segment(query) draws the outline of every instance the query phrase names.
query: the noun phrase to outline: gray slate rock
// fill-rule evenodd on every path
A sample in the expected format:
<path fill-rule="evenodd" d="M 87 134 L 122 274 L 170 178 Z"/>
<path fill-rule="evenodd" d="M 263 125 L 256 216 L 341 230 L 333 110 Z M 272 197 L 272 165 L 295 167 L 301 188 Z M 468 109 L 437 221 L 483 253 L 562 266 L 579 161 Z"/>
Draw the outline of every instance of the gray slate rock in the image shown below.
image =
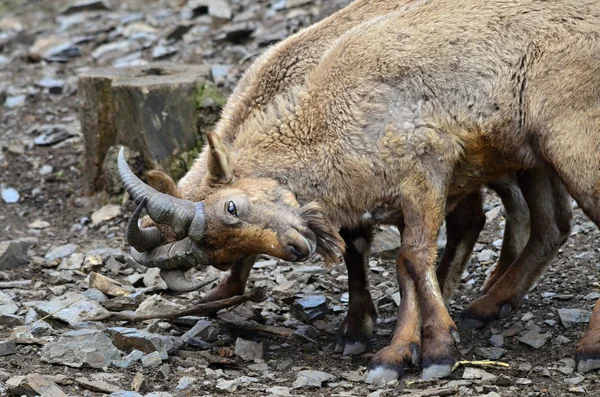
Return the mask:
<path fill-rule="evenodd" d="M 23 238 L 18 240 L 12 240 L 0 242 L 0 270 L 6 270 L 27 265 L 29 261 L 27 254 L 27 250 L 32 246 L 32 242 Z"/>
<path fill-rule="evenodd" d="M 69 256 L 74 253 L 78 248 L 76 244 L 66 244 L 61 246 L 51 247 L 45 256 L 46 259 L 51 261 L 57 259 L 61 259 L 65 257 Z"/>
<path fill-rule="evenodd" d="M 108 311 L 96 302 L 82 295 L 70 292 L 68 292 L 63 295 L 47 302 L 43 302 L 37 306 L 37 309 L 47 315 L 52 313 L 52 317 L 65 322 L 74 327 L 83 322 L 94 318 L 109 315 Z"/>
<path fill-rule="evenodd" d="M 24 325 L 25 322 L 23 317 L 13 314 L 0 314 L 0 325 L 10 328 L 13 328 L 17 326 Z"/>
<path fill-rule="evenodd" d="M 0 292 L 0 314 L 13 314 L 17 312 L 19 308 L 13 301 L 11 297 L 7 294 L 1 291 Z"/>
<path fill-rule="evenodd" d="M 306 323 L 310 323 L 325 318 L 330 311 L 328 306 L 326 297 L 321 295 L 311 295 L 295 300 L 292 305 L 291 310 L 293 315 L 300 320 Z"/>
<path fill-rule="evenodd" d="M 16 354 L 16 346 L 15 342 L 10 340 L 5 340 L 7 341 L 0 341 L 0 357 L 9 355 Z"/>
<path fill-rule="evenodd" d="M 45 345 L 42 350 L 41 361 L 75 367 L 80 367 L 84 366 L 94 368 L 100 368 L 108 366 L 112 362 L 119 359 L 121 354 L 119 350 L 113 345 L 109 337 L 101 331 L 90 329 L 81 329 L 67 332 L 56 342 Z"/>
<path fill-rule="evenodd" d="M 207 342 L 211 342 L 215 341 L 218 337 L 220 330 L 211 323 L 213 322 L 206 320 L 199 320 L 196 324 L 181 337 L 182 341 L 186 343 L 192 338 L 197 338 Z"/>
<path fill-rule="evenodd" d="M 560 317 L 561 322 L 565 328 L 571 328 L 575 326 L 575 324 L 582 323 L 588 323 L 591 315 L 589 311 L 581 309 L 573 308 L 562 308 L 557 310 Z"/>
<path fill-rule="evenodd" d="M 330 382 L 336 379 L 334 375 L 324 372 L 320 371 L 308 370 L 298 372 L 296 380 L 295 380 L 292 385 L 293 388 L 306 388 L 313 387 L 318 388 L 322 387 L 325 383 Z"/>
<path fill-rule="evenodd" d="M 132 328 L 118 327 L 112 327 L 107 330 L 115 345 L 120 349 L 126 351 L 139 350 L 145 353 L 159 352 L 160 356 L 163 360 L 168 358 L 168 353 L 175 351 L 181 347 L 182 343 L 180 339 L 172 336 L 166 336 Z"/>
<path fill-rule="evenodd" d="M 120 360 L 115 361 L 111 364 L 116 367 L 124 369 L 130 368 L 135 362 L 139 361 L 144 357 L 144 353 L 142 351 L 138 350 L 134 350 L 126 356 Z"/>
<path fill-rule="evenodd" d="M 263 344 L 260 342 L 256 342 L 245 340 L 241 338 L 237 338 L 235 346 L 235 355 L 236 355 L 246 361 L 250 361 L 255 359 L 259 359 L 263 357 Z"/>

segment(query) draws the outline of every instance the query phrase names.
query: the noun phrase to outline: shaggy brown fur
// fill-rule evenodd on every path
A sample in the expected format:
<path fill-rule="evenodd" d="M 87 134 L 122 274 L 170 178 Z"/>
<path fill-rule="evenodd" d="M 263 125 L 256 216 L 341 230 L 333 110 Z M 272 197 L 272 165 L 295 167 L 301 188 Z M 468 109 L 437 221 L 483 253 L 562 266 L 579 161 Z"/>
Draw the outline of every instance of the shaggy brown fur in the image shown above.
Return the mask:
<path fill-rule="evenodd" d="M 223 197 L 246 182 L 272 181 L 293 194 L 300 205 L 318 201 L 326 218 L 335 226 L 357 227 L 364 213 L 383 206 L 402 211 L 404 223 L 402 252 L 398 260 L 399 275 L 404 270 L 415 283 L 422 330 L 421 361 L 425 375 L 443 375 L 450 364 L 454 325 L 445 308 L 433 272 L 436 235 L 445 213 L 447 197 L 461 197 L 513 170 L 550 166 L 591 219 L 600 224 L 599 162 L 589 147 L 600 147 L 600 110 L 594 105 L 600 96 L 598 49 L 599 4 L 587 0 L 574 5 L 564 0 L 551 3 L 465 0 L 457 1 L 434 0 L 416 4 L 413 9 L 372 19 L 346 33 L 330 47 L 307 81 L 278 98 L 264 111 L 251 113 L 231 141 L 225 133 L 222 138 L 232 163 L 221 165 L 231 178 L 228 184 L 210 182 L 205 178 L 200 190 L 208 202 L 213 193 Z M 389 358 L 386 351 L 376 356 L 373 369 L 396 367 L 399 357 Z M 396 335 L 416 335 L 414 321 L 403 320 L 396 331 Z M 419 342 L 402 337 L 393 341 L 395 352 Z M 206 156 L 218 159 L 215 142 Z M 598 334 L 595 317 L 587 334 Z M 297 213 L 297 204 L 281 214 Z M 592 354 L 582 345 L 579 356 Z M 253 190 L 248 199 L 262 193 Z M 571 105 L 567 114 L 564 103 Z"/>

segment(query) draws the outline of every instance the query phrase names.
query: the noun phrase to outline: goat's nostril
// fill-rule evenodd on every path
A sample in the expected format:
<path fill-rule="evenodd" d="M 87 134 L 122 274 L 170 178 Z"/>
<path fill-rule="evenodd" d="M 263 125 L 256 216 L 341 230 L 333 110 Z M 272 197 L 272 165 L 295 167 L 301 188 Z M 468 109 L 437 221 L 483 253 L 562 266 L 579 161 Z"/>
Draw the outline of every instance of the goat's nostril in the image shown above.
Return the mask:
<path fill-rule="evenodd" d="M 300 259 L 304 257 L 305 255 L 295 246 L 291 244 L 290 243 L 289 248 L 290 252 L 298 259 Z"/>

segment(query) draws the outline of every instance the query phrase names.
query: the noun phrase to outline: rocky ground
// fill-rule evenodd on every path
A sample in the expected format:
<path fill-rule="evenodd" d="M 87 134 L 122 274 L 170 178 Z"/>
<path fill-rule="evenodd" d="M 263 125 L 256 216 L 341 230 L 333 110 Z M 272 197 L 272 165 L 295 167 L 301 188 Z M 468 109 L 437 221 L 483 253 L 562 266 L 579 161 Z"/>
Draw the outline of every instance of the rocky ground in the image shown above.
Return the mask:
<path fill-rule="evenodd" d="M 192 304 L 215 283 L 198 292 L 179 295 L 168 293 L 155 272 L 132 264 L 122 234 L 133 205 L 121 196 L 84 196 L 82 172 L 83 146 L 78 119 L 77 74 L 89 67 L 139 65 L 159 60 L 209 64 L 213 81 L 227 93 L 246 67 L 264 48 L 347 4 L 349 0 L 235 0 L 231 1 L 129 0 L 116 1 L 0 0 L 0 395 L 97 396 L 243 395 L 248 396 L 382 396 L 391 395 L 555 396 L 600 393 L 599 373 L 574 373 L 574 353 L 596 298 L 600 295 L 597 228 L 577 209 L 571 238 L 521 308 L 510 317 L 482 330 L 465 332 L 456 350 L 459 360 L 495 359 L 509 364 L 508 368 L 466 366 L 456 370 L 450 379 L 421 383 L 414 369 L 400 382 L 364 384 L 361 377 L 372 355 L 389 341 L 399 298 L 388 243 L 398 241 L 392 229 L 382 233 L 377 255 L 371 261 L 372 290 L 381 317 L 367 353 L 359 357 L 344 357 L 334 352 L 335 332 L 347 309 L 346 272 L 343 265 L 328 268 L 318 261 L 297 265 L 265 258 L 255 266 L 250 283 L 252 288 L 265 287 L 268 299 L 259 303 L 246 303 L 212 317 L 132 323 L 121 321 L 90 321 L 111 311 L 134 310 L 139 314 L 162 310 L 170 311 Z M 462 282 L 449 307 L 454 319 L 476 296 L 500 249 L 504 216 L 496 196 L 487 195 L 488 221 Z M 223 275 L 216 272 L 195 275 L 207 280 Z M 264 332 L 249 331 L 249 325 L 262 325 Z"/>

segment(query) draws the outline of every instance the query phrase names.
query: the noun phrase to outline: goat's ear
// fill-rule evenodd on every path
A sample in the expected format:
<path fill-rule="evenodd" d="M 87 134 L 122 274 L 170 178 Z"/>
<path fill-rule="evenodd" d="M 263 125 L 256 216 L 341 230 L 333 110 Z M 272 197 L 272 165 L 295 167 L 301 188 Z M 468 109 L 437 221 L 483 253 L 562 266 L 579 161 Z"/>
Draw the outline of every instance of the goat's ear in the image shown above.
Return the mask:
<path fill-rule="evenodd" d="M 229 154 L 227 149 L 221 141 L 218 135 L 209 130 L 206 134 L 209 147 L 207 175 L 212 183 L 227 184 L 231 182 L 233 178 L 232 168 Z"/>
<path fill-rule="evenodd" d="M 147 180 L 149 185 L 155 189 L 160 192 L 174 197 L 181 198 L 178 190 L 176 184 L 171 177 L 164 173 L 160 171 L 156 170 L 151 170 L 146 174 Z"/>

